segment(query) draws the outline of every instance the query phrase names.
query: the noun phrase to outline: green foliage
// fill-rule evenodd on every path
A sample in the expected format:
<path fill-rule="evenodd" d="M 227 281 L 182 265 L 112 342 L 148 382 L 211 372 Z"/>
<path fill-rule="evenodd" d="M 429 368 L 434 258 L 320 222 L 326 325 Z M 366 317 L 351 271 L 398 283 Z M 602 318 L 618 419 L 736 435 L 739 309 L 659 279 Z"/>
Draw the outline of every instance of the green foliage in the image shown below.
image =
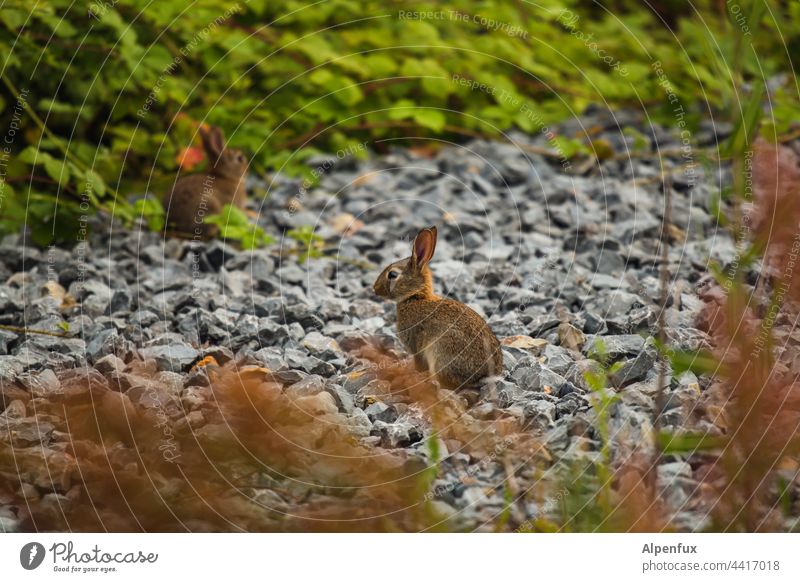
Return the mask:
<path fill-rule="evenodd" d="M 696 453 L 706 451 L 719 450 L 725 445 L 726 441 L 724 438 L 705 434 L 688 433 L 677 434 L 661 431 L 658 436 L 658 443 L 663 454 Z"/>
<path fill-rule="evenodd" d="M 762 106 L 765 89 L 763 83 L 757 82 L 755 86 L 744 105 L 741 117 L 738 117 L 733 133 L 723 148 L 721 153 L 729 157 L 742 156 L 751 146 L 757 133 L 757 128 L 762 116 Z"/>
<path fill-rule="evenodd" d="M 612 409 L 619 400 L 619 396 L 609 388 L 609 378 L 618 368 L 617 364 L 609 366 L 606 348 L 602 342 L 597 342 L 592 351 L 591 358 L 602 363 L 597 369 L 585 372 L 584 377 L 591 391 L 589 398 L 596 415 L 595 430 L 600 443 L 599 453 L 596 457 L 577 462 L 568 466 L 561 482 L 568 493 L 561 499 L 562 527 L 568 531 L 594 531 L 610 527 L 607 522 L 614 509 L 612 494 L 614 471 L 611 455 L 611 441 L 612 437 L 610 427 Z"/>
<path fill-rule="evenodd" d="M 250 222 L 246 214 L 240 209 L 232 205 L 225 205 L 221 213 L 205 217 L 204 223 L 216 225 L 219 229 L 221 239 L 237 241 L 244 250 L 251 250 L 272 244 L 275 240 L 265 233 L 261 227 Z"/>
<path fill-rule="evenodd" d="M 634 140 L 632 146 L 631 150 L 635 152 L 640 152 L 647 151 L 648 147 L 648 142 L 646 137 L 634 127 L 628 126 L 623 128 L 623 134 L 628 137 L 630 137 Z"/>
<path fill-rule="evenodd" d="M 159 201 L 147 196 L 146 198 L 139 199 L 134 202 L 134 211 L 135 215 L 143 219 L 151 231 L 159 231 L 163 230 L 165 224 L 166 218 L 163 206 Z"/>
<path fill-rule="evenodd" d="M 612 407 L 619 400 L 619 396 L 608 388 L 608 378 L 619 368 L 616 364 L 607 369 L 603 368 L 596 371 L 587 371 L 584 376 L 591 390 L 590 401 L 597 415 L 597 430 L 600 441 L 600 449 L 601 461 L 595 464 L 595 470 L 600 486 L 597 501 L 600 509 L 607 513 L 611 512 L 611 498 L 610 500 L 613 472 L 611 453 L 610 419 Z M 598 352 L 604 353 L 603 343 L 598 342 Z"/>
<path fill-rule="evenodd" d="M 747 35 L 723 2 L 699 1 L 691 18 L 682 3 L 664 3 L 655 14 L 639 3 L 618 0 L 606 3 L 607 10 L 575 0 L 548 0 L 535 5 L 505 0 L 430 2 L 329 0 L 323 3 L 216 0 L 198 0 L 188 11 L 182 5 L 144 0 L 53 0 L 32 5 L 14 1 L 0 13 L 3 125 L 17 124 L 7 176 L 14 193 L 0 209 L 0 233 L 17 229 L 21 214 L 38 230 L 37 239 L 74 240 L 83 208 L 113 210 L 124 222 L 138 216 L 126 196 L 142 193 L 141 183 L 151 184 L 151 195 L 160 196 L 159 178 L 177 172 L 180 152 L 195 141 L 198 122 L 223 126 L 231 145 L 249 152 L 254 170 L 269 168 L 299 175 L 303 159 L 315 151 L 338 151 L 364 143 L 377 148 L 384 140 L 408 135 L 451 138 L 466 135 L 497 136 L 515 126 L 532 133 L 544 132 L 548 125 L 581 112 L 588 105 L 645 107 L 656 121 L 675 125 L 675 112 L 662 84 L 666 80 L 690 119 L 692 105 L 702 100 L 712 109 L 739 112 L 731 148 L 739 148 L 742 134 L 752 130 L 757 111 L 751 107 L 761 89 L 755 81 L 787 72 L 785 84 L 770 90 L 771 118 L 763 130 L 774 135 L 789 131 L 800 115 L 787 48 L 800 44 L 800 9 L 796 2 L 740 1 L 751 35 Z M 547 144 L 569 158 L 595 146 L 582 136 L 556 135 Z M 436 14 L 436 18 L 409 17 L 410 12 Z"/>
<path fill-rule="evenodd" d="M 596 472 L 597 464 L 586 460 L 581 460 L 573 463 L 566 467 L 561 479 L 563 489 L 567 492 L 561 497 L 559 505 L 560 523 L 554 531 L 579 532 L 593 532 L 601 530 L 608 516 L 608 508 L 598 503 L 598 492 L 600 479 Z"/>
<path fill-rule="evenodd" d="M 425 469 L 419 472 L 416 483 L 417 493 L 417 497 L 424 499 L 426 503 L 430 503 L 432 487 L 439 473 L 439 465 L 441 458 L 440 436 L 434 432 L 426 441 L 425 445 L 428 454 L 429 464 Z"/>
<path fill-rule="evenodd" d="M 684 373 L 690 371 L 696 374 L 714 374 L 718 372 L 721 364 L 711 353 L 706 350 L 691 351 L 673 350 L 667 350 L 667 355 L 670 361 L 673 373 L 679 375 Z"/>
<path fill-rule="evenodd" d="M 503 532 L 510 519 L 512 508 L 515 498 L 512 490 L 507 480 L 504 482 L 503 499 L 503 509 L 501 513 L 497 518 L 494 525 L 494 532 Z"/>

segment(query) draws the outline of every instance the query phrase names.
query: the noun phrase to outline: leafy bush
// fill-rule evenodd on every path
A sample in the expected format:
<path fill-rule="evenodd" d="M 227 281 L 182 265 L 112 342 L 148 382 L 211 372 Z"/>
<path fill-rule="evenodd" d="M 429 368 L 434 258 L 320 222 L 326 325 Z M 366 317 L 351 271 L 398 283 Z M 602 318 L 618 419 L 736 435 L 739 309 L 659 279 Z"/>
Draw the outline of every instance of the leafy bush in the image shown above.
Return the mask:
<path fill-rule="evenodd" d="M 319 150 L 348 151 L 362 142 L 380 150 L 380 139 L 411 135 L 422 137 L 497 136 L 513 126 L 536 134 L 550 123 L 578 114 L 590 103 L 643 108 L 665 123 L 675 123 L 673 104 L 665 97 L 666 84 L 693 119 L 701 112 L 691 106 L 701 100 L 712 109 L 741 109 L 739 94 L 744 82 L 790 71 L 787 48 L 800 44 L 800 4 L 771 1 L 740 2 L 753 35 L 730 34 L 741 28 L 725 3 L 695 2 L 700 14 L 685 19 L 683 3 L 663 3 L 655 14 L 638 3 L 619 0 L 600 6 L 569 0 L 527 4 L 506 0 L 423 2 L 329 0 L 323 3 L 201 0 L 191 5 L 140 0 L 54 0 L 32 6 L 18 1 L 4 5 L 0 17 L 3 123 L 16 128 L 4 157 L 0 232 L 15 231 L 23 221 L 35 228 L 37 242 L 74 239 L 83 215 L 101 208 L 128 222 L 138 216 L 126 196 L 146 190 L 160 196 L 186 159 L 184 153 L 196 140 L 198 122 L 222 125 L 232 145 L 250 152 L 255 170 L 303 171 L 302 161 Z M 796 89 L 788 79 L 771 94 L 773 133 L 784 133 L 799 116 Z M 569 136 L 557 136 L 566 149 Z"/>

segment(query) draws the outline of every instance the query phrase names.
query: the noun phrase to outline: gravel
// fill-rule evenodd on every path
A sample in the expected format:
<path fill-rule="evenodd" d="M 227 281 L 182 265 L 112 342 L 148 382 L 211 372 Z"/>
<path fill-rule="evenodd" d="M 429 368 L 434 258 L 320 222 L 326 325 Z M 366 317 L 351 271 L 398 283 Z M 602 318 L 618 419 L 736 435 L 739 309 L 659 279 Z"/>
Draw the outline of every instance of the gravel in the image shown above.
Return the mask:
<path fill-rule="evenodd" d="M 95 227 L 89 240 L 71 249 L 55 249 L 58 271 L 48 270 L 47 253 L 27 246 L 23 235 L 6 237 L 0 244 L 0 260 L 11 275 L 0 287 L 0 323 L 70 335 L 65 338 L 0 330 L 1 441 L 59 451 L 52 419 L 37 418 L 35 406 L 21 407 L 20 393 L 39 399 L 61 389 L 63 372 L 94 367 L 124 399 L 103 399 L 103 409 L 115 416 L 140 406 L 158 407 L 175 432 L 224 435 L 224 420 L 206 412 L 214 366 L 231 363 L 268 369 L 314 415 L 342 414 L 358 442 L 424 461 L 432 431 L 429 410 L 392 401 L 352 350 L 374 340 L 391 353 L 404 355 L 395 331 L 395 309 L 372 294 L 371 285 L 383 266 L 408 254 L 410 240 L 421 227 L 436 224 L 441 234 L 432 266 L 436 290 L 468 304 L 484 315 L 504 346 L 505 376 L 482 391 L 473 413 L 482 418 L 516 418 L 547 447 L 554 487 L 558 469 L 599 455 L 597 401 L 587 374 L 609 366 L 609 386 L 602 394 L 615 401 L 610 420 L 611 455 L 615 463 L 627 454 L 624 442 L 638 442 L 646 451 L 657 382 L 655 337 L 658 293 L 658 258 L 663 199 L 659 182 L 635 180 L 654 174 L 652 159 L 609 160 L 585 175 L 572 174 L 559 163 L 508 144 L 477 141 L 442 149 L 430 158 L 403 149 L 362 161 L 337 162 L 302 199 L 296 198 L 301 181 L 277 173 L 265 182 L 252 178 L 252 187 L 270 190 L 268 199 L 250 201 L 263 228 L 289 250 L 295 243 L 284 236 L 287 228 L 310 223 L 333 250 L 301 263 L 294 252 L 281 255 L 277 246 L 246 252 L 219 241 L 164 240 L 155 233 Z M 706 336 L 692 325 L 699 307 L 694 288 L 709 258 L 729 259 L 731 243 L 706 210 L 715 181 L 698 166 L 696 186 L 676 183 L 672 195 L 674 227 L 686 240 L 669 248 L 670 287 L 683 299 L 665 311 L 670 342 L 679 349 L 701 346 Z M 486 517 L 502 510 L 504 471 L 500 457 L 484 460 L 450 441 L 437 478 L 453 485 L 436 500 L 440 512 L 464 529 L 480 529 Z M 669 498 L 681 512 L 682 529 L 700 527 L 704 519 L 680 506 L 695 479 L 685 458 L 672 457 L 658 469 L 659 484 L 682 484 Z M 679 424 L 696 403 L 706 383 L 690 374 L 666 382 L 666 426 Z M 585 127 L 606 127 L 599 136 L 618 136 L 618 130 L 598 111 L 582 120 Z M 669 150 L 679 146 L 678 135 L 658 128 L 658 148 Z M 0 502 L 0 529 L 16 528 L 10 504 Z M 537 504 L 522 504 L 514 509 L 522 521 L 542 516 L 523 509 Z M 519 143 L 543 146 L 542 136 L 515 135 Z M 25 494 L 67 494 L 35 487 L 32 475 Z M 268 500 L 278 494 L 262 486 L 257 499 Z M 668 169 L 685 161 L 678 158 L 663 160 Z M 639 119 L 638 130 L 656 140 Z"/>

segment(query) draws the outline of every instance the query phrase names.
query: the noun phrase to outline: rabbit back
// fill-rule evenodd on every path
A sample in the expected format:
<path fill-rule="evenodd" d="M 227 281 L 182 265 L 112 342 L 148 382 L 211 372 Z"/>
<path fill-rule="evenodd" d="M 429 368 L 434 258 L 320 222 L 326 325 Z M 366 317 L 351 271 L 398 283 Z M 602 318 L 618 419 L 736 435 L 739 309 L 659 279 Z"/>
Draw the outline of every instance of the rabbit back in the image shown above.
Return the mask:
<path fill-rule="evenodd" d="M 194 174 L 179 179 L 168 196 L 162 201 L 166 212 L 166 229 L 204 237 L 213 236 L 216 226 L 203 223 L 206 216 L 219 213 L 223 208 L 218 181 L 208 175 L 200 174 Z"/>
<path fill-rule="evenodd" d="M 503 366 L 502 354 L 498 340 L 484 320 L 474 311 L 464 304 L 448 299 L 412 298 L 398 303 L 397 320 L 398 334 L 405 347 L 414 357 L 434 374 L 441 384 L 452 389 L 472 388 L 486 377 L 502 374 Z"/>

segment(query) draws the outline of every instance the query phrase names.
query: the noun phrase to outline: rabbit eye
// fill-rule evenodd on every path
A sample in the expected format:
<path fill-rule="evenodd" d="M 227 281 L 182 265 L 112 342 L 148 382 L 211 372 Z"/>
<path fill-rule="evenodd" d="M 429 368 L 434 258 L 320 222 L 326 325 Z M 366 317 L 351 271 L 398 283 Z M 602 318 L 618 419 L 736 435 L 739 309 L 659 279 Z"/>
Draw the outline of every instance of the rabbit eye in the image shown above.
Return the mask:
<path fill-rule="evenodd" d="M 400 274 L 396 271 L 390 271 L 387 276 L 390 281 L 396 279 L 399 275 Z"/>

